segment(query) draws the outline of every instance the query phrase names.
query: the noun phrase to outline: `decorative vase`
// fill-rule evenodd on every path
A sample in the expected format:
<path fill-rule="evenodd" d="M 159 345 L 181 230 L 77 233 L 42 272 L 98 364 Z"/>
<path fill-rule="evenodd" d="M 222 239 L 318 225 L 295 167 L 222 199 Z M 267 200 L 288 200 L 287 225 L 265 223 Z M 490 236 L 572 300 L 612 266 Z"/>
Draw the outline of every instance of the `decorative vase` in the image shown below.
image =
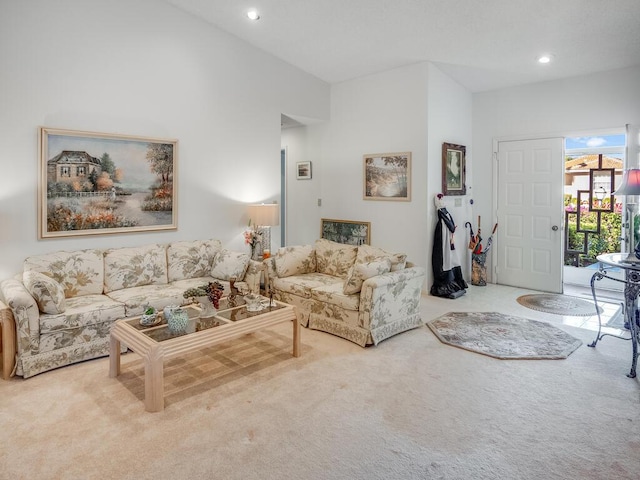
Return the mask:
<path fill-rule="evenodd" d="M 217 311 L 207 296 L 200 296 L 195 298 L 199 302 L 201 310 L 199 317 L 204 318 L 211 317 L 215 315 Z"/>
<path fill-rule="evenodd" d="M 185 331 L 189 323 L 189 318 L 188 314 L 183 308 L 177 307 L 172 310 L 171 313 L 167 319 L 167 325 L 169 329 L 172 333 L 179 333 Z"/>

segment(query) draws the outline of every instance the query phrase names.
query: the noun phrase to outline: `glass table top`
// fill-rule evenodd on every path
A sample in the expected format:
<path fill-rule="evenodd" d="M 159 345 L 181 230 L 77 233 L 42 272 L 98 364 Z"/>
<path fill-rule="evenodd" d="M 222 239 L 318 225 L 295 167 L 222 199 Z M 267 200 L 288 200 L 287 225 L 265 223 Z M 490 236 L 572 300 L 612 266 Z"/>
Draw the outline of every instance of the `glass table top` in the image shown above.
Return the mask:
<path fill-rule="evenodd" d="M 163 315 L 161 315 L 162 319 L 157 325 L 151 326 L 140 325 L 140 317 L 125 321 L 130 325 L 155 341 L 160 342 L 190 334 L 214 328 L 239 321 L 245 320 L 284 308 L 287 306 L 276 302 L 274 306 L 269 306 L 269 298 L 263 298 L 262 303 L 263 308 L 258 311 L 248 311 L 244 300 L 239 295 L 236 299 L 235 306 L 230 305 L 227 297 L 221 299 L 218 310 L 213 317 L 200 318 L 200 308 L 194 305 L 183 306 L 182 309 L 187 312 L 189 318 L 185 330 L 175 331 L 170 330 Z"/>

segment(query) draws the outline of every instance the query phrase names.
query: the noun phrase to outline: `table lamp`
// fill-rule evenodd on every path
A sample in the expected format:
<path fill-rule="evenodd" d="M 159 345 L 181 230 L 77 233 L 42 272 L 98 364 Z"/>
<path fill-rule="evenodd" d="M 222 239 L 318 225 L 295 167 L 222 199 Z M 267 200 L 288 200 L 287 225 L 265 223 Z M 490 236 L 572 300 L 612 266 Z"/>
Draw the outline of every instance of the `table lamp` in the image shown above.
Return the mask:
<path fill-rule="evenodd" d="M 263 204 L 250 205 L 249 210 L 250 217 L 255 227 L 256 231 L 261 237 L 257 251 L 257 255 L 263 255 L 264 251 L 268 249 L 269 253 L 271 249 L 271 237 L 270 232 L 271 226 L 275 226 L 279 225 L 279 204 Z"/>
<path fill-rule="evenodd" d="M 628 201 L 627 204 L 629 227 L 629 236 L 628 255 L 624 261 L 628 263 L 640 263 L 638 256 L 640 252 L 640 247 L 635 244 L 635 217 L 637 209 L 637 203 L 634 201 Z M 622 181 L 620 186 L 614 193 L 614 195 L 635 196 L 640 195 L 640 169 L 629 169 L 624 171 Z"/>

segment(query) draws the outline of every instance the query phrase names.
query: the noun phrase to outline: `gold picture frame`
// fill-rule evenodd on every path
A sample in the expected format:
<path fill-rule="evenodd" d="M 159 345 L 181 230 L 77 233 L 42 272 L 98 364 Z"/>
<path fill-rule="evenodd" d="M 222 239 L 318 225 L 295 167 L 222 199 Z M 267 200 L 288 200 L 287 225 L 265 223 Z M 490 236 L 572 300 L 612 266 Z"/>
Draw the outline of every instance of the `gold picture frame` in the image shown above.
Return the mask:
<path fill-rule="evenodd" d="M 39 138 L 38 231 L 40 239 L 74 236 L 142 232 L 177 229 L 177 140 L 39 127 Z"/>
<path fill-rule="evenodd" d="M 411 152 L 403 152 L 399 153 L 367 154 L 363 155 L 363 199 L 368 200 L 405 201 L 411 201 Z"/>
<path fill-rule="evenodd" d="M 331 219 L 321 218 L 321 228 L 320 237 L 326 239 L 340 243 L 352 245 L 360 245 L 365 244 L 370 245 L 371 233 L 371 222 Z"/>

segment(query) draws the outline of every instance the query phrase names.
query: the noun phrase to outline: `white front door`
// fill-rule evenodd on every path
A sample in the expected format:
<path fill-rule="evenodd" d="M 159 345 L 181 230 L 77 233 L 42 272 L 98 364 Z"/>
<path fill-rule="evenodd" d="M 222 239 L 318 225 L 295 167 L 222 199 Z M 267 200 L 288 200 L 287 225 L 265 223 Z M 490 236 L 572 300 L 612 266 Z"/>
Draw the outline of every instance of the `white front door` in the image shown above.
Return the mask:
<path fill-rule="evenodd" d="M 496 251 L 496 281 L 500 284 L 557 293 L 562 293 L 563 198 L 564 141 L 560 138 L 498 142 L 498 181 L 497 220 L 499 224 Z"/>

